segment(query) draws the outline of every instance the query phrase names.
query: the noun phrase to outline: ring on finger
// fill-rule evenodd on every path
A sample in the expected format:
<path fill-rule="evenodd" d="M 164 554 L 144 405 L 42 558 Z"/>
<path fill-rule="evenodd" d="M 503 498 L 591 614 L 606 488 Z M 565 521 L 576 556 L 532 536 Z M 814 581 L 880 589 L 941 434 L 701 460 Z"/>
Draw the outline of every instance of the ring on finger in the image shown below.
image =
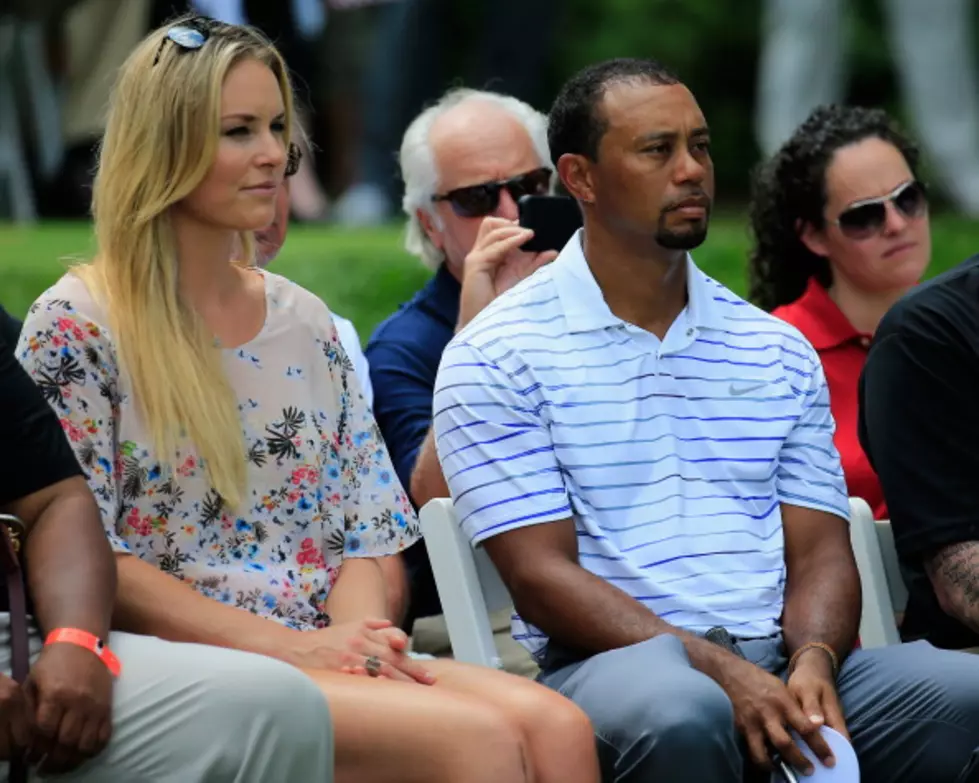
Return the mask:
<path fill-rule="evenodd" d="M 372 655 L 366 658 L 365 663 L 365 667 L 368 675 L 373 678 L 379 677 L 382 663 L 379 657 Z"/>

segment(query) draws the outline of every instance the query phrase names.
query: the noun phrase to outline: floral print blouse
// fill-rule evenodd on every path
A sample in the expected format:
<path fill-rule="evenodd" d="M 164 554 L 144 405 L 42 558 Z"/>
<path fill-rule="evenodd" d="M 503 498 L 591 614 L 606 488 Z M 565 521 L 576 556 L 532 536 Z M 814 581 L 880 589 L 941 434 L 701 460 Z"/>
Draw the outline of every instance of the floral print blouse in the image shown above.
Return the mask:
<path fill-rule="evenodd" d="M 388 453 L 324 302 L 294 283 L 265 271 L 267 320 L 257 337 L 240 347 L 223 351 L 224 366 L 238 397 L 248 462 L 247 491 L 237 514 L 226 509 L 209 483 L 199 457 L 190 446 L 181 451 L 171 473 L 162 467 L 133 403 L 130 384 L 120 368 L 105 314 L 81 280 L 69 273 L 38 299 L 26 319 L 16 354 L 58 415 L 98 501 L 106 532 L 115 551 L 132 553 L 215 599 L 305 630 L 327 624 L 324 602 L 344 557 L 369 557 L 395 554 L 419 538 L 418 521 L 391 465 Z"/>

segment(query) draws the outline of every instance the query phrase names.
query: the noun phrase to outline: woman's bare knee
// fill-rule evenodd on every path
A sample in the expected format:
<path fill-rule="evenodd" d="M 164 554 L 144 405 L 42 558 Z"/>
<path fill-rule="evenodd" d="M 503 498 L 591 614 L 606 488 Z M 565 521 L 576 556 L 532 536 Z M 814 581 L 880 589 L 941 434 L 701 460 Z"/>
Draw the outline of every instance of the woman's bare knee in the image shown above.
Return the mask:
<path fill-rule="evenodd" d="M 594 741 L 594 730 L 588 715 L 577 705 L 568 699 L 563 699 L 561 705 L 548 711 L 549 734 L 562 737 L 566 742 L 589 741 Z"/>
<path fill-rule="evenodd" d="M 595 738 L 593 725 L 583 710 L 568 699 L 562 699 L 562 703 L 548 710 L 546 721 L 542 725 L 530 727 L 532 742 L 552 746 L 563 755 L 570 751 L 574 754 L 585 753 L 589 756 L 595 756 Z M 546 728 L 546 734 L 542 729 Z"/>
<path fill-rule="evenodd" d="M 510 708 L 510 714 L 524 734 L 534 779 L 539 783 L 558 781 L 565 783 L 599 783 L 600 776 L 594 732 L 590 719 L 579 706 L 556 692 L 540 688 L 522 689 L 521 698 L 515 699 Z"/>
<path fill-rule="evenodd" d="M 530 783 L 532 778 L 522 735 L 501 715 L 477 705 L 456 715 L 450 708 L 436 726 L 422 714 L 420 722 L 403 724 L 399 727 L 378 725 L 377 732 L 393 732 L 371 754 L 347 754 L 341 742 L 337 743 L 336 783 L 343 783 L 475 783 Z"/>
<path fill-rule="evenodd" d="M 532 681 L 500 672 L 468 666 L 454 661 L 436 661 L 428 664 L 439 679 L 435 687 L 472 698 L 480 703 L 494 706 L 505 715 L 510 724 L 521 731 L 532 779 L 539 783 L 558 781 L 565 783 L 597 783 L 600 779 L 593 729 L 588 718 L 578 706 L 558 693 Z"/>
<path fill-rule="evenodd" d="M 465 746 L 465 752 L 458 750 L 451 754 L 451 767 L 447 769 L 447 780 L 485 781 L 489 783 L 495 780 L 521 783 L 533 781 L 530 753 L 525 735 L 517 724 L 508 718 L 504 712 L 492 706 L 473 701 L 467 720 L 456 740 Z M 493 774 L 481 772 L 477 778 L 477 769 L 489 770 L 495 767 Z"/>
<path fill-rule="evenodd" d="M 469 697 L 422 685 L 373 680 L 346 675 L 310 672 L 327 697 L 335 728 L 336 783 L 452 783 L 463 780 L 467 783 L 529 783 L 532 779 L 524 733 L 502 710 Z"/>

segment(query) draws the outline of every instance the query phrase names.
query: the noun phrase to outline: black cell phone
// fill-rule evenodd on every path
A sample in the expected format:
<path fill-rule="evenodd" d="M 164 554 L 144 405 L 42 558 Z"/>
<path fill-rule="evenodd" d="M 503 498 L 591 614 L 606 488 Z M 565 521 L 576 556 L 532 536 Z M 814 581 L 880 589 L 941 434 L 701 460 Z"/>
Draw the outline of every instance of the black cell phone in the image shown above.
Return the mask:
<path fill-rule="evenodd" d="M 576 201 L 570 197 L 545 195 L 525 195 L 518 200 L 519 224 L 534 231 L 534 236 L 520 248 L 524 251 L 537 253 L 549 250 L 560 251 L 583 224 L 582 214 Z"/>

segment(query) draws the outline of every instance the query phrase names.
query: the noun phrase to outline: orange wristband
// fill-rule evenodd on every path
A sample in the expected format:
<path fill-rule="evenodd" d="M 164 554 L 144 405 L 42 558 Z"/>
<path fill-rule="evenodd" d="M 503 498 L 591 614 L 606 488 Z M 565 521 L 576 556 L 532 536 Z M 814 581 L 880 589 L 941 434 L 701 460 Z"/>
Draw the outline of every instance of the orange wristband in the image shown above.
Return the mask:
<path fill-rule="evenodd" d="M 100 638 L 89 632 L 80 629 L 70 628 L 60 628 L 51 631 L 45 641 L 45 646 L 56 643 L 67 643 L 76 645 L 89 650 L 99 657 L 113 675 L 117 677 L 121 674 L 121 664 L 116 656 Z"/>

